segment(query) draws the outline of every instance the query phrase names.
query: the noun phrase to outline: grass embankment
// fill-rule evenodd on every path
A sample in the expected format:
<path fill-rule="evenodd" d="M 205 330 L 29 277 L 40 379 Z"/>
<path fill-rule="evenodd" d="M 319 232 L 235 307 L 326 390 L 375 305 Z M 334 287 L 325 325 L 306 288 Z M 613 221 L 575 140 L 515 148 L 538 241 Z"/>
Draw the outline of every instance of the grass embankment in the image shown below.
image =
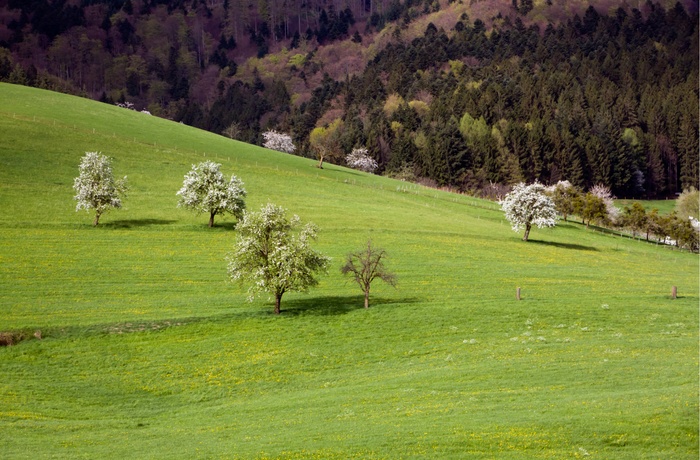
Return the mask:
<path fill-rule="evenodd" d="M 590 231 L 570 222 L 547 230 L 534 230 L 527 244 L 512 232 L 493 203 L 427 189 L 333 166 L 318 171 L 313 161 L 264 150 L 153 117 L 71 97 L 0 84 L 0 331 L 42 331 L 42 341 L 34 338 L 0 350 L 0 450 L 9 458 L 63 457 L 388 458 L 448 457 L 459 458 L 698 458 L 698 256 Z M 243 288 L 227 283 L 224 256 L 235 240 L 233 220 L 217 220 L 217 228 L 206 228 L 207 216 L 194 216 L 176 208 L 176 193 L 192 163 L 214 158 L 245 181 L 252 210 L 271 200 L 321 227 L 318 248 L 335 259 L 329 274 L 310 294 L 285 294 L 280 318 L 265 299 L 248 304 Z M 124 210 L 108 213 L 94 229 L 90 213 L 75 214 L 71 187 L 81 155 L 93 149 L 114 157 L 114 173 L 128 176 L 132 188 Z M 361 292 L 338 274 L 344 255 L 370 238 L 390 252 L 389 266 L 399 275 L 399 289 L 376 285 L 370 310 L 363 310 Z M 671 285 L 678 285 L 679 299 L 670 300 Z M 524 300 L 514 300 L 519 285 Z"/>

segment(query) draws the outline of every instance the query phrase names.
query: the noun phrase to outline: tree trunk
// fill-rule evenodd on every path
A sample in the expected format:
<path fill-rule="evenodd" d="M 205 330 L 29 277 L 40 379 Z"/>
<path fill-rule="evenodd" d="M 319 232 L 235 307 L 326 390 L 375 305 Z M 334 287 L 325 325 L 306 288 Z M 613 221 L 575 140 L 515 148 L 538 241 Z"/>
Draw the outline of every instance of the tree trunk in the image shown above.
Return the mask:
<path fill-rule="evenodd" d="M 214 217 L 216 213 L 217 212 L 211 212 L 210 215 L 209 223 L 208 225 L 210 228 L 214 226 Z"/>
<path fill-rule="evenodd" d="M 99 222 L 100 214 L 97 214 L 96 212 L 95 217 L 93 222 L 93 226 L 97 226 Z"/>
<path fill-rule="evenodd" d="M 275 306 L 274 313 L 277 315 L 279 315 L 281 310 L 280 309 L 281 300 L 282 294 L 280 293 L 276 294 L 275 295 Z"/>
<path fill-rule="evenodd" d="M 367 309 L 369 308 L 369 289 L 365 291 L 364 296 L 364 308 Z"/>
<path fill-rule="evenodd" d="M 531 229 L 531 224 L 527 223 L 525 233 L 523 237 L 523 241 L 528 241 L 529 234 Z"/>
<path fill-rule="evenodd" d="M 316 166 L 320 169 L 323 169 L 323 164 L 324 158 L 325 157 L 321 156 L 319 162 L 320 163 Z"/>

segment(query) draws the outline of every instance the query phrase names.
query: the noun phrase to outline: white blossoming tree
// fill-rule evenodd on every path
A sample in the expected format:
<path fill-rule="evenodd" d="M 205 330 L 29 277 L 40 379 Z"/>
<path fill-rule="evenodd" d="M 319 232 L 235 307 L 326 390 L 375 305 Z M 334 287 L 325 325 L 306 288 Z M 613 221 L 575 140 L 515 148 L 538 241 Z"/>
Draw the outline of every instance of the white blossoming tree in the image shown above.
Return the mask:
<path fill-rule="evenodd" d="M 590 193 L 595 196 L 603 200 L 605 204 L 607 215 L 607 220 L 613 224 L 617 224 L 620 217 L 621 212 L 619 208 L 614 205 L 614 198 L 612 194 L 610 189 L 606 186 L 601 184 L 597 184 L 590 189 Z"/>
<path fill-rule="evenodd" d="M 378 165 L 376 161 L 368 154 L 368 150 L 364 148 L 355 148 L 351 153 L 346 156 L 346 162 L 351 168 L 361 170 L 366 172 L 373 173 L 377 169 Z"/>
<path fill-rule="evenodd" d="M 221 165 L 210 161 L 206 161 L 192 166 L 192 170 L 185 175 L 182 188 L 176 193 L 179 197 L 178 206 L 189 209 L 198 213 L 208 213 L 210 217 L 208 226 L 213 228 L 215 216 L 230 213 L 240 220 L 244 214 L 246 192 L 240 179 L 233 174 L 227 183 L 223 174 L 219 169 Z"/>
<path fill-rule="evenodd" d="M 288 134 L 282 133 L 273 130 L 269 130 L 262 134 L 265 140 L 263 144 L 264 147 L 270 149 L 279 151 L 292 154 L 296 149 L 296 148 L 291 138 Z"/>
<path fill-rule="evenodd" d="M 525 232 L 522 240 L 527 242 L 532 225 L 536 225 L 539 228 L 556 226 L 556 211 L 554 203 L 550 197 L 545 194 L 545 187 L 536 181 L 535 183 L 528 185 L 521 183 L 515 186 L 513 190 L 504 197 L 499 203 L 505 213 L 505 217 L 512 225 L 513 230 L 517 232 L 524 228 Z"/>
<path fill-rule="evenodd" d="M 282 295 L 290 291 L 299 291 L 304 292 L 318 283 L 314 273 L 325 272 L 331 259 L 309 247 L 311 242 L 316 239 L 317 229 L 315 225 L 308 223 L 302 226 L 299 217 L 295 215 L 289 219 L 284 208 L 268 203 L 258 212 L 246 212 L 238 227 L 238 238 L 233 251 L 227 256 L 228 266 L 228 273 L 232 281 L 251 284 L 248 290 L 250 301 L 259 293 L 266 292 L 274 296 L 275 300 L 274 314 L 279 314 Z"/>
<path fill-rule="evenodd" d="M 127 177 L 116 181 L 113 175 L 110 158 L 97 152 L 86 152 L 81 161 L 79 168 L 79 176 L 75 178 L 73 187 L 76 193 L 74 198 L 77 202 L 76 211 L 83 209 L 87 211 L 94 209 L 96 214 L 92 225 L 97 226 L 101 215 L 112 208 L 122 208 L 122 199 L 127 193 Z"/>

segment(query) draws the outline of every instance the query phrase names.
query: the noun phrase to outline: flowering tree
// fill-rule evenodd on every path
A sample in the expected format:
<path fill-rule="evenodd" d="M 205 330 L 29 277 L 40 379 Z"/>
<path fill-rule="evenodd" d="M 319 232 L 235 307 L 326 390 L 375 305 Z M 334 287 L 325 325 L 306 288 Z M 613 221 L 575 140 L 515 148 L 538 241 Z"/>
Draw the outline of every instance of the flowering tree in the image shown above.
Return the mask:
<path fill-rule="evenodd" d="M 192 170 L 185 175 L 183 186 L 176 194 L 180 197 L 178 206 L 190 209 L 198 213 L 210 213 L 209 227 L 213 227 L 216 214 L 222 215 L 228 212 L 240 220 L 245 209 L 245 202 L 246 192 L 240 179 L 233 174 L 228 184 L 219 169 L 221 165 L 210 161 L 206 161 L 192 166 Z"/>
<path fill-rule="evenodd" d="M 376 161 L 372 157 L 368 155 L 368 150 L 364 148 L 355 148 L 351 153 L 346 156 L 346 163 L 352 168 L 361 170 L 366 172 L 373 173 L 377 169 L 378 165 Z"/>
<path fill-rule="evenodd" d="M 264 147 L 270 149 L 292 154 L 296 149 L 291 138 L 288 134 L 280 133 L 273 130 L 269 130 L 262 134 L 265 140 L 263 144 Z"/>
<path fill-rule="evenodd" d="M 535 183 L 528 185 L 521 183 L 515 186 L 513 190 L 505 196 L 503 200 L 499 201 L 506 218 L 511 222 L 513 230 L 517 232 L 524 228 L 526 229 L 522 240 L 527 242 L 532 225 L 536 225 L 538 228 L 547 227 L 551 227 L 556 225 L 556 211 L 554 203 L 551 198 L 545 194 L 545 187 L 536 181 Z"/>
<path fill-rule="evenodd" d="M 597 184 L 590 189 L 590 193 L 595 196 L 601 199 L 605 204 L 607 216 L 607 221 L 613 224 L 617 224 L 620 216 L 620 209 L 614 205 L 614 198 L 609 188 L 601 184 Z"/>
<path fill-rule="evenodd" d="M 75 178 L 73 187 L 77 193 L 74 198 L 77 202 L 76 211 L 94 209 L 96 214 L 92 225 L 97 226 L 101 215 L 111 208 L 122 208 L 121 198 L 125 196 L 127 189 L 127 176 L 120 180 L 114 180 L 111 165 L 111 159 L 97 152 L 86 152 L 79 167 L 79 176 Z"/>
<path fill-rule="evenodd" d="M 384 249 L 379 249 L 371 247 L 371 240 L 368 240 L 366 248 L 348 255 L 345 264 L 341 269 L 341 273 L 345 275 L 351 274 L 364 293 L 364 308 L 369 308 L 369 298 L 371 283 L 378 278 L 392 286 L 396 286 L 396 276 L 385 268 L 384 263 L 387 254 Z"/>
<path fill-rule="evenodd" d="M 286 211 L 281 207 L 269 203 L 258 212 L 247 212 L 238 226 L 239 237 L 232 253 L 227 256 L 230 280 L 251 283 L 248 293 L 251 301 L 258 292 L 267 292 L 275 297 L 275 315 L 280 313 L 281 298 L 286 291 L 305 291 L 319 282 L 314 276 L 316 272 L 325 271 L 330 261 L 328 257 L 312 249 L 308 243 L 316 239 L 317 227 L 311 223 L 301 226 L 299 217 L 295 215 L 289 220 L 286 215 Z"/>
<path fill-rule="evenodd" d="M 685 189 L 678 198 L 676 202 L 676 209 L 681 217 L 686 218 L 693 218 L 696 222 L 700 217 L 700 193 L 693 186 L 688 189 Z"/>

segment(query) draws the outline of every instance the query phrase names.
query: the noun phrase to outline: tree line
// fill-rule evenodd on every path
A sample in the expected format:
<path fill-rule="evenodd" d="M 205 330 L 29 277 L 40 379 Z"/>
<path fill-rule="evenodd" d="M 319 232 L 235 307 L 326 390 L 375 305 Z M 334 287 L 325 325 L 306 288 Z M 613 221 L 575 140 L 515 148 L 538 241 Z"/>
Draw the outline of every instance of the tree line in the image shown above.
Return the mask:
<path fill-rule="evenodd" d="M 564 179 L 585 190 L 598 183 L 609 187 L 616 196 L 641 198 L 671 196 L 689 187 L 698 187 L 698 49 L 697 14 L 689 15 L 680 5 L 667 12 L 654 5 L 645 19 L 637 9 L 629 13 L 622 9 L 606 17 L 589 8 L 583 18 L 576 17 L 557 27 L 550 25 L 544 30 L 506 19 L 489 33 L 481 21 L 462 17 L 451 36 L 429 24 L 424 36 L 409 43 L 391 43 L 360 74 L 342 82 L 325 81 L 309 103 L 293 109 L 287 123 L 300 144 L 312 130 L 315 116 L 333 101 L 342 100 L 340 150 L 346 152 L 358 145 L 368 148 L 383 172 L 427 179 L 438 186 L 449 186 L 466 192 L 479 190 L 491 183 L 509 184 L 538 181 L 549 185 Z"/>
<path fill-rule="evenodd" d="M 690 187 L 700 188 L 698 166 L 698 11 L 687 12 L 679 3 L 668 11 L 649 1 L 639 8 L 619 8 L 606 16 L 593 8 L 558 25 L 526 26 L 520 18 L 532 2 L 514 2 L 515 15 L 498 15 L 489 29 L 482 20 L 462 15 L 448 31 L 429 24 L 422 36 L 409 41 L 401 37 L 407 23 L 440 7 L 437 2 L 359 0 L 342 4 L 307 1 L 290 2 L 262 1 L 253 7 L 237 0 L 205 0 L 167 2 L 160 0 L 86 0 L 81 3 L 10 0 L 0 31 L 0 80 L 86 95 L 112 103 L 129 101 L 153 113 L 254 144 L 263 145 L 263 133 L 271 129 L 291 134 L 299 155 L 322 157 L 340 164 L 353 149 L 366 149 L 378 173 L 479 194 L 494 184 L 512 185 L 522 181 L 552 184 L 564 179 L 583 189 L 605 184 L 617 197 L 644 198 L 672 196 Z M 349 37 L 349 25 L 363 17 L 366 29 L 379 29 L 394 20 L 393 40 L 357 74 L 340 77 L 327 74 L 300 99 L 288 82 L 324 73 L 313 50 L 280 75 L 253 72 L 252 78 L 237 76 L 241 55 L 277 39 L 293 47 L 297 40 L 330 41 Z M 363 41 L 356 33 L 351 40 Z"/>

